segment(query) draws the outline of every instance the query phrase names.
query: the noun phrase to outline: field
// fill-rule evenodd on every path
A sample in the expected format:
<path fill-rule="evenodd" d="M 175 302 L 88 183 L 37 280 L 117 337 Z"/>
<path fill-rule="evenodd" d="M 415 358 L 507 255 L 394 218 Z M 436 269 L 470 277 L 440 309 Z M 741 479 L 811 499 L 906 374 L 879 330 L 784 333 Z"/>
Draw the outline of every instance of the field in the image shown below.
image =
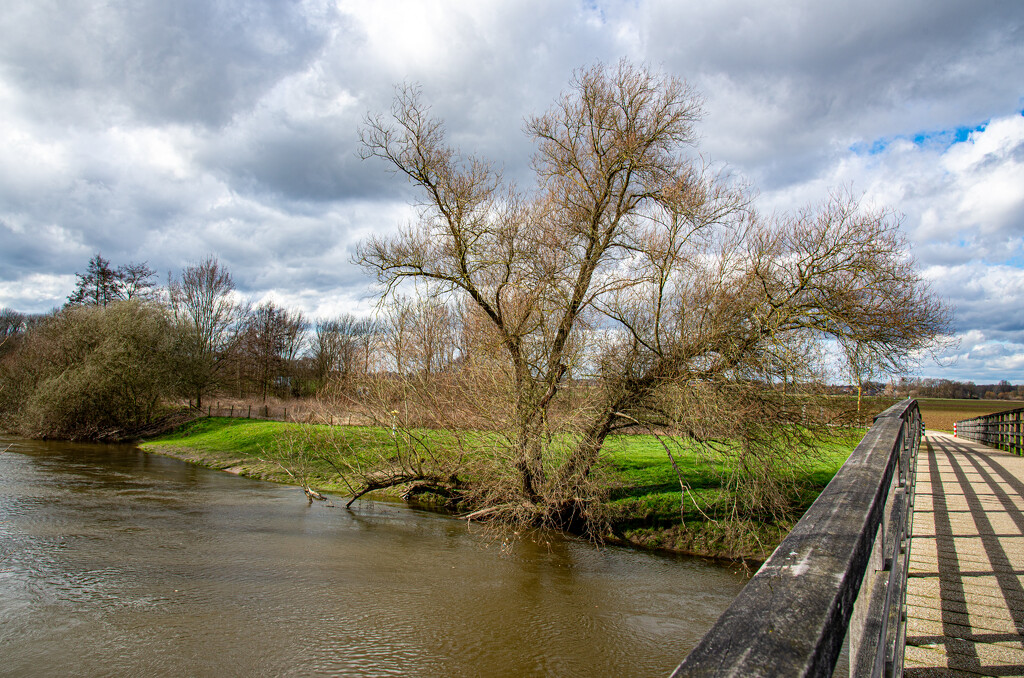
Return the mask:
<path fill-rule="evenodd" d="M 983 415 L 1024 407 L 1024 402 L 1018 401 L 922 398 L 918 400 L 924 422 L 927 429 L 949 432 L 953 432 L 953 424 L 957 421 L 977 417 Z"/>
<path fill-rule="evenodd" d="M 681 492 L 680 482 L 660 442 L 650 435 L 625 435 L 608 438 L 605 451 L 613 487 L 609 504 L 615 530 L 634 543 L 698 554 L 763 559 L 792 528 L 791 522 L 740 516 L 727 518 L 735 498 L 722 484 L 729 470 L 721 460 L 709 458 L 694 448 L 675 449 L 674 454 L 687 491 Z M 812 454 L 790 467 L 788 481 L 797 493 L 797 515 L 806 509 L 830 481 L 863 436 L 863 430 L 854 430 L 825 443 Z"/>
<path fill-rule="evenodd" d="M 926 429 L 951 432 L 955 422 L 980 416 L 1024 407 L 1024 401 L 990 400 L 938 398 L 917 398 Z M 899 401 L 898 399 L 887 397 L 866 397 L 864 401 L 864 406 L 869 422 L 871 417 Z"/>
<path fill-rule="evenodd" d="M 710 458 L 689 447 L 673 448 L 685 491 L 659 440 L 649 435 L 620 435 L 610 437 L 605 446 L 602 473 L 611 491 L 607 507 L 615 538 L 636 544 L 704 555 L 763 559 L 786 534 L 791 524 L 745 518 L 719 520 L 735 499 L 722 482 L 729 472 L 720 458 Z M 294 484 L 295 480 L 274 457 L 284 433 L 299 430 L 299 424 L 214 417 L 194 422 L 181 431 L 142 444 L 145 449 L 250 477 Z M 791 469 L 790 482 L 799 489 L 798 509 L 806 508 L 829 481 L 864 434 L 854 430 L 822 446 L 814 456 Z M 955 421 L 1022 407 L 1024 402 L 1014 401 L 919 398 L 925 428 L 951 432 Z M 389 429 L 365 426 L 315 427 L 330 436 L 334 430 L 357 441 L 356 446 L 373 457 L 392 444 Z M 345 494 L 345 487 L 339 483 L 337 473 L 328 464 L 308 459 L 304 474 L 311 485 L 324 491 Z M 866 398 L 867 413 L 880 411 L 897 401 L 885 398 Z"/>

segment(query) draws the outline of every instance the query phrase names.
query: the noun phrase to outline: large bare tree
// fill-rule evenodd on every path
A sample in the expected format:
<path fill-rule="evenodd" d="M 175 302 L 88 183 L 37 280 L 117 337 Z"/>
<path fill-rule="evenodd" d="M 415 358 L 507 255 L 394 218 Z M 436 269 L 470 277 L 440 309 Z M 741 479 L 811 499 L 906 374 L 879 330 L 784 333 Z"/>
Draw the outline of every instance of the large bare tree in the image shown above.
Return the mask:
<path fill-rule="evenodd" d="M 364 241 L 357 257 L 392 296 L 410 279 L 433 297 L 466 303 L 490 376 L 466 382 L 497 388 L 508 397 L 502 420 L 506 455 L 491 474 L 507 473 L 498 490 L 476 495 L 482 513 L 539 524 L 571 525 L 586 517 L 593 502 L 587 486 L 607 435 L 622 427 L 648 426 L 677 431 L 696 439 L 737 438 L 755 454 L 765 450 L 754 444 L 791 421 L 792 410 L 776 396 L 779 384 L 808 379 L 821 344 L 830 338 L 853 342 L 897 368 L 946 329 L 947 315 L 915 272 L 892 216 L 863 209 L 844 193 L 791 218 L 765 219 L 755 213 L 746 192 L 709 170 L 693 150 L 702 101 L 679 79 L 624 62 L 577 71 L 568 91 L 546 114 L 529 119 L 525 128 L 538 145 L 533 161 L 538 184 L 525 192 L 505 180 L 492 164 L 449 146 L 442 122 L 432 117 L 417 88 L 399 88 L 390 116 L 368 117 L 362 133 L 364 155 L 382 158 L 419 190 L 420 219 L 397 234 Z M 567 386 L 583 381 L 597 385 L 574 397 Z M 472 395 L 492 408 L 494 396 Z"/>

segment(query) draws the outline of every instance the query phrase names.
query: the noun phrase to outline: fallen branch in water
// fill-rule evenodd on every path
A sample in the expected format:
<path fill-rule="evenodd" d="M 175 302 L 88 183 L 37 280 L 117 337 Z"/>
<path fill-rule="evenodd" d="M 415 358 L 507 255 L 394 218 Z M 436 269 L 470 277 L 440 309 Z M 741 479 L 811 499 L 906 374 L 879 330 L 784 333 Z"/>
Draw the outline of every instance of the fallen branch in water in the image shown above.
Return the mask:
<path fill-rule="evenodd" d="M 310 487 L 304 480 L 299 478 L 289 469 L 279 461 L 275 459 L 271 459 L 270 461 L 276 464 L 290 476 L 294 480 L 298 483 L 303 490 L 310 504 L 315 500 L 327 502 L 327 505 L 333 507 L 334 505 L 327 496 Z M 258 458 L 260 461 L 267 462 L 268 460 L 262 458 Z"/>

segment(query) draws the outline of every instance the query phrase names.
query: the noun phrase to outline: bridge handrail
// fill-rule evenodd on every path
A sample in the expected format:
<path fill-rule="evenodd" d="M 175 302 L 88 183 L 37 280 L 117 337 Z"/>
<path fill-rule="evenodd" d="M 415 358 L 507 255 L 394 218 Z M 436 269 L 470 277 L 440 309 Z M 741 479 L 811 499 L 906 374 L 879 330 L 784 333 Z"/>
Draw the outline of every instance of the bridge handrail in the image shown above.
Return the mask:
<path fill-rule="evenodd" d="M 832 676 L 849 630 L 850 675 L 901 675 L 906 628 L 904 614 L 913 503 L 914 469 L 922 428 L 917 400 L 906 400 L 881 413 L 839 472 L 698 645 L 671 676 Z"/>
<path fill-rule="evenodd" d="M 1024 408 L 1018 408 L 958 421 L 954 425 L 955 436 L 994 447 L 1019 455 L 1024 454 Z"/>

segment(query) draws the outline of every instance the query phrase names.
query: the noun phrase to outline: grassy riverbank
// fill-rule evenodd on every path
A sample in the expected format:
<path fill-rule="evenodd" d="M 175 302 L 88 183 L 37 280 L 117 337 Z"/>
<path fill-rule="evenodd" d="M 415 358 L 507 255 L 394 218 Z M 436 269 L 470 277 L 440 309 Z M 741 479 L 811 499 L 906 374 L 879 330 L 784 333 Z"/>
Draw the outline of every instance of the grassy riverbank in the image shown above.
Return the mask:
<path fill-rule="evenodd" d="M 759 520 L 731 513 L 735 498 L 723 481 L 730 471 L 722 461 L 706 457 L 693 448 L 674 451 L 680 475 L 673 468 L 661 443 L 649 434 L 611 437 L 605 447 L 614 481 L 609 503 L 615 534 L 636 545 L 715 557 L 764 560 L 792 527 L 792 522 Z M 813 456 L 792 469 L 788 481 L 794 487 L 800 487 L 799 497 L 800 513 L 809 506 L 838 470 L 862 437 L 863 432 L 855 432 L 824 445 Z M 687 489 L 681 492 L 680 476 Z"/>
<path fill-rule="evenodd" d="M 680 472 L 678 476 L 658 439 L 650 435 L 621 435 L 611 437 L 605 445 L 606 461 L 601 473 L 611 489 L 607 506 L 612 532 L 608 539 L 640 546 L 722 558 L 763 560 L 792 527 L 788 522 L 768 522 L 729 514 L 734 498 L 723 481 L 728 471 L 722 461 L 703 456 L 694 448 L 685 447 L 672 450 Z M 299 430 L 299 425 L 279 422 L 236 419 L 211 418 L 198 420 L 175 432 L 143 443 L 142 449 L 254 478 L 285 483 L 296 482 L 286 469 L 275 461 L 281 440 Z M 861 437 L 857 432 L 822 447 L 814 457 L 791 471 L 790 483 L 802 487 L 799 503 L 806 508 L 826 485 Z M 304 467 L 308 484 L 324 492 L 345 495 L 346 489 L 329 463 L 310 458 Z M 366 427 L 349 427 L 371 455 L 391 446 L 390 430 Z M 681 479 L 688 489 L 681 493 Z"/>

